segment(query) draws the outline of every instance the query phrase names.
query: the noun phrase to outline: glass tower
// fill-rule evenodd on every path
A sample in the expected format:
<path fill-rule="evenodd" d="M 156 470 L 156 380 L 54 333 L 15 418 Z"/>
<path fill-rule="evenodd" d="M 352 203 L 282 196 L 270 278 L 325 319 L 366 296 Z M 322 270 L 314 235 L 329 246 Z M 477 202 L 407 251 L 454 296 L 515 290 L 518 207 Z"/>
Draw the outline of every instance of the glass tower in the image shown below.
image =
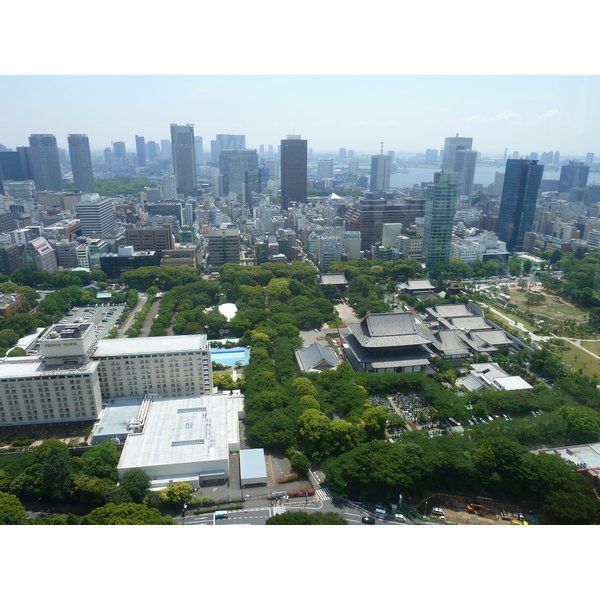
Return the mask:
<path fill-rule="evenodd" d="M 453 223 L 458 197 L 458 173 L 441 171 L 434 174 L 434 183 L 427 188 L 427 195 L 425 205 L 425 218 L 423 248 L 427 267 L 437 262 L 448 262 L 451 255 L 451 244 Z"/>

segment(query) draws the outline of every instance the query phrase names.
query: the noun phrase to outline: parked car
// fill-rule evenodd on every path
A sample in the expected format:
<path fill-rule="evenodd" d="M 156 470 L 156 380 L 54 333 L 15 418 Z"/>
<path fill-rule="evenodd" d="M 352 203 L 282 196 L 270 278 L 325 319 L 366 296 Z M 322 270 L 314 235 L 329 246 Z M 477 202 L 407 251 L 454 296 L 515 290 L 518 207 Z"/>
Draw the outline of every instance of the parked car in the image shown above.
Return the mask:
<path fill-rule="evenodd" d="M 375 519 L 371 517 L 367 516 L 363 516 L 362 518 L 362 522 L 363 524 L 367 524 L 374 525 L 375 523 Z"/>

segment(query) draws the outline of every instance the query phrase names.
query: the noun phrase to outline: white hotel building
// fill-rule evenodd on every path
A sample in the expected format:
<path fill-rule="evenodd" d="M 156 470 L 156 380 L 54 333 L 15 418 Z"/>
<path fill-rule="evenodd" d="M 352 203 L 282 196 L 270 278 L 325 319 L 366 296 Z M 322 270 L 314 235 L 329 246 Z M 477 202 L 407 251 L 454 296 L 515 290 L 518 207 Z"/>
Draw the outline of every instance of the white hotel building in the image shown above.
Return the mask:
<path fill-rule="evenodd" d="M 158 337 L 129 339 L 97 340 L 91 324 L 59 325 L 51 327 L 40 339 L 40 356 L 6 357 L 0 360 L 0 425 L 18 425 L 91 420 L 96 419 L 102 408 L 103 401 L 119 396 L 131 396 L 152 393 L 162 397 L 191 396 L 212 393 L 212 372 L 209 346 L 205 335 Z"/>

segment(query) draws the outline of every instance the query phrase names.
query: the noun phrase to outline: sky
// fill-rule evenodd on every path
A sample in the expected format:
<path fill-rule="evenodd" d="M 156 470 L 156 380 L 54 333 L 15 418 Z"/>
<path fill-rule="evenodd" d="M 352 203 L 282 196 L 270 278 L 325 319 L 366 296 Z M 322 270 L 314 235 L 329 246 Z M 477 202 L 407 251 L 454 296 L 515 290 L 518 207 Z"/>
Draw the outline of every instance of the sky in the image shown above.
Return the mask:
<path fill-rule="evenodd" d="M 66 148 L 68 133 L 87 133 L 92 148 L 101 149 L 120 139 L 133 152 L 135 135 L 159 142 L 170 137 L 169 123 L 194 124 L 196 135 L 203 137 L 205 152 L 210 151 L 210 140 L 220 133 L 245 134 L 247 149 L 277 144 L 289 134 L 300 134 L 317 153 L 337 152 L 340 147 L 366 153 L 379 153 L 381 141 L 385 151 L 423 153 L 428 148 L 441 149 L 445 138 L 458 134 L 473 138 L 473 148 L 485 154 L 503 154 L 505 147 L 524 156 L 531 152 L 560 151 L 562 155 L 585 155 L 588 151 L 600 156 L 600 76 L 513 76 L 389 75 L 385 76 L 309 75 L 277 76 L 254 75 L 188 76 L 117 75 L 51 76 L 0 76 L 0 143 L 10 148 L 27 144 L 30 133 L 53 133 L 60 147 Z"/>

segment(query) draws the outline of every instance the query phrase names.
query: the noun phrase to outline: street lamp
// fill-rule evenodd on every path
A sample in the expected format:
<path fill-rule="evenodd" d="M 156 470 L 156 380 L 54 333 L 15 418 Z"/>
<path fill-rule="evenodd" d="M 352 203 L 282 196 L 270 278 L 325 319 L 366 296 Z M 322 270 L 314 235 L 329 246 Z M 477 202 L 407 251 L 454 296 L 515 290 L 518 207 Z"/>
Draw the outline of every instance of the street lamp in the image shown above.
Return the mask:
<path fill-rule="evenodd" d="M 423 516 L 426 517 L 427 515 L 427 504 L 428 504 L 426 500 L 425 505 L 425 511 Z"/>

